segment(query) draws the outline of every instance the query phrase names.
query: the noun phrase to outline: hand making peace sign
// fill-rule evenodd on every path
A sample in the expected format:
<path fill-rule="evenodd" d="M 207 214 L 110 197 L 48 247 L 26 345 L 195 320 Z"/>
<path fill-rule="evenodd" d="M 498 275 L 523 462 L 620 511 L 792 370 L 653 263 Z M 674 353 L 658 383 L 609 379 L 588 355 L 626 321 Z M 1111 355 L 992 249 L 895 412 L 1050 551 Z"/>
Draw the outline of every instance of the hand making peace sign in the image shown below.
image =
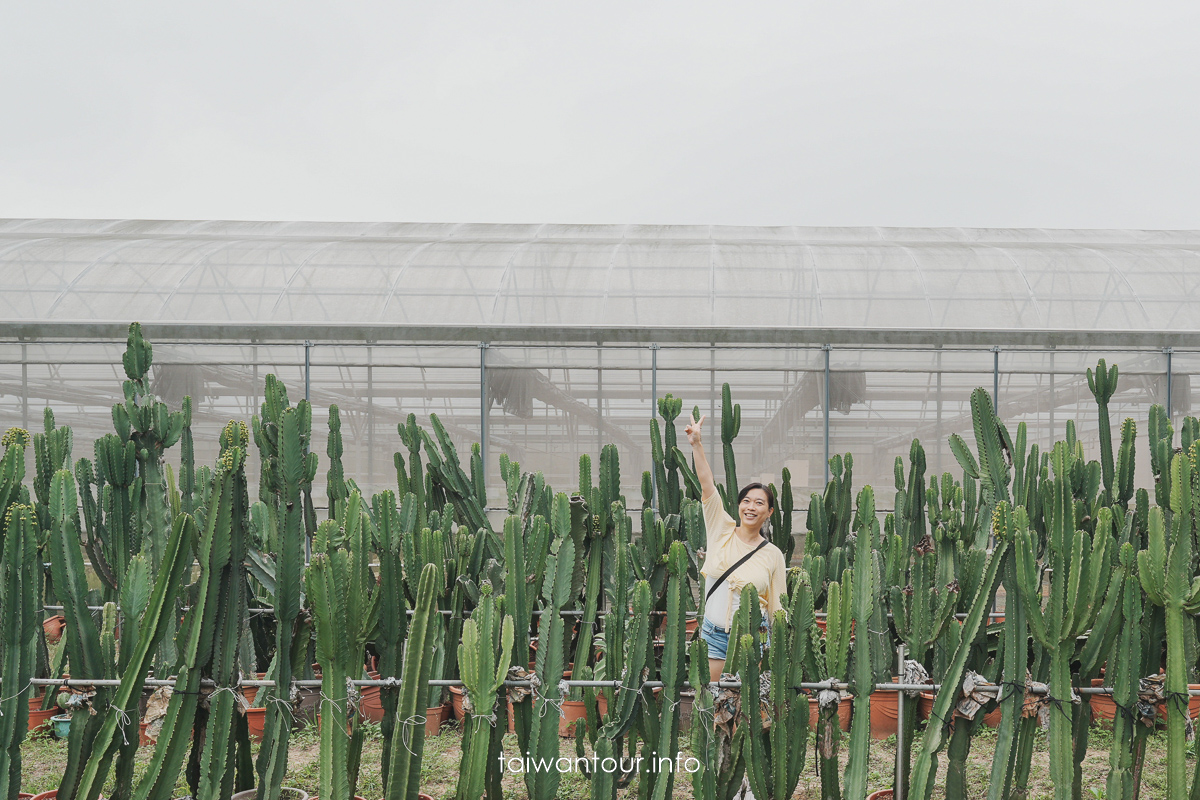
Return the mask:
<path fill-rule="evenodd" d="M 701 432 L 702 424 L 708 415 L 702 415 L 698 421 L 693 413 L 691 416 L 691 422 L 685 429 L 686 438 L 690 445 L 695 447 L 701 444 Z"/>

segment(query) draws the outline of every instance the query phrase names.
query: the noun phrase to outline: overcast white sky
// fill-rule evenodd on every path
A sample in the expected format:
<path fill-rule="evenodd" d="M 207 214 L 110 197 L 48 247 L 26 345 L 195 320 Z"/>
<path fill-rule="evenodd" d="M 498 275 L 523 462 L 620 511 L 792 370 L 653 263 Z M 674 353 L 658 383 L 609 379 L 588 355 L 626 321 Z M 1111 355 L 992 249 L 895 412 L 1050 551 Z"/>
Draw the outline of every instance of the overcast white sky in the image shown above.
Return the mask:
<path fill-rule="evenodd" d="M 292 1 L 243 3 L 8 3 L 0 19 L 0 216 L 433 221 L 1200 228 L 1200 3 L 923 2 L 888 3 L 460 2 L 325 4 Z"/>

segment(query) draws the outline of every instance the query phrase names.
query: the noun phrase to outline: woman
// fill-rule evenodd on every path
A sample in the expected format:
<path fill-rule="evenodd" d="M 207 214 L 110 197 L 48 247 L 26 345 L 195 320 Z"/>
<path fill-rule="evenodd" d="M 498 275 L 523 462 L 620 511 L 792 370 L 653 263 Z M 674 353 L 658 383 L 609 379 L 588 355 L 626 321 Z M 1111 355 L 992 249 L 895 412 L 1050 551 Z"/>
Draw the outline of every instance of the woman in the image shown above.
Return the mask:
<path fill-rule="evenodd" d="M 760 483 L 750 483 L 737 494 L 740 525 L 726 512 L 702 445 L 701 430 L 705 415 L 698 420 L 693 416 L 685 431 L 693 452 L 696 475 L 700 483 L 707 532 L 706 557 L 701 573 L 706 577 L 706 609 L 700 635 L 709 643 L 710 679 L 717 682 L 725 668 L 732 617 L 739 605 L 742 588 L 750 583 L 757 589 L 764 620 L 769 621 L 775 611 L 782 609 L 781 595 L 787 592 L 785 559 L 780 549 L 764 537 L 761 531 L 774 510 L 774 500 L 770 488 Z"/>

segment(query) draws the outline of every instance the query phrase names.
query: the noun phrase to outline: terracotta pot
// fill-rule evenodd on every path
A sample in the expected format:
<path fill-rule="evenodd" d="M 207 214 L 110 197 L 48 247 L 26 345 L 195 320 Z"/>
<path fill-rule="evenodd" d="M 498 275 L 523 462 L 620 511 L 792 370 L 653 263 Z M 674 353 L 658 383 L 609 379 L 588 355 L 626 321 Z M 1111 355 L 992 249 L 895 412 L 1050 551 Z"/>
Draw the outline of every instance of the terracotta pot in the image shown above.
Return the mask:
<path fill-rule="evenodd" d="M 244 710 L 249 731 L 249 737 L 254 740 L 262 742 L 265 726 L 265 719 L 266 707 L 252 708 Z"/>
<path fill-rule="evenodd" d="M 873 692 L 870 696 L 870 735 L 872 739 L 885 739 L 898 733 L 898 709 L 900 698 L 900 692 L 885 690 Z M 898 678 L 893 678 L 891 682 L 896 683 Z"/>
<path fill-rule="evenodd" d="M 427 708 L 425 716 L 426 720 L 425 724 L 426 736 L 435 736 L 439 734 L 441 728 L 450 715 L 450 710 L 448 706 L 444 704 L 436 707 Z"/>
<path fill-rule="evenodd" d="M 921 720 L 928 720 L 932 716 L 934 704 L 936 697 L 934 693 L 926 692 L 921 694 L 918 703 L 918 718 Z M 998 706 L 996 709 L 985 714 L 983 718 L 983 723 L 988 727 L 995 728 L 999 727 L 1002 717 L 1002 708 Z M 956 719 L 959 716 L 956 711 L 954 715 Z M 953 727 L 953 721 L 950 726 Z"/>
<path fill-rule="evenodd" d="M 58 713 L 59 709 L 55 707 L 43 710 L 40 707 L 40 698 L 37 708 L 29 708 L 27 730 L 32 733 L 36 733 L 40 734 L 49 732 L 49 720 Z"/>
<path fill-rule="evenodd" d="M 576 721 L 586 717 L 586 706 L 584 701 L 572 701 L 568 700 L 562 702 L 561 706 L 563 715 L 559 717 L 559 735 L 562 737 L 573 737 L 575 731 Z"/>
<path fill-rule="evenodd" d="M 432 796 L 424 793 L 418 792 L 418 800 L 433 800 Z"/>
<path fill-rule="evenodd" d="M 1190 695 L 1188 703 L 1188 718 L 1194 721 L 1200 716 L 1200 695 Z M 1167 703 L 1159 703 L 1157 706 L 1157 716 L 1159 724 L 1165 724 L 1167 717 Z M 1188 690 L 1200 690 L 1200 684 L 1188 684 Z"/>
<path fill-rule="evenodd" d="M 260 689 L 266 687 L 252 686 L 244 686 L 240 688 L 248 704 L 253 704 Z M 267 673 L 263 673 L 256 673 L 256 680 L 266 680 Z"/>
<path fill-rule="evenodd" d="M 840 729 L 843 731 L 850 731 L 852 712 L 852 698 L 847 697 L 840 700 L 838 706 L 837 713 Z M 819 708 L 814 698 L 810 702 L 810 718 L 809 722 L 810 730 L 816 730 Z"/>
<path fill-rule="evenodd" d="M 867 800 L 890 800 L 893 796 L 893 789 L 881 789 L 867 796 Z"/>
<path fill-rule="evenodd" d="M 1116 705 L 1111 695 L 1093 694 L 1090 700 L 1092 715 L 1092 724 L 1104 727 L 1111 727 L 1116 714 Z M 1104 678 L 1096 678 L 1091 681 L 1091 687 L 1102 687 L 1104 683 Z"/>
<path fill-rule="evenodd" d="M 148 722 L 143 721 L 139 723 L 139 746 L 145 746 L 154 745 L 156 742 L 156 738 L 153 738 L 147 735 Z"/>
<path fill-rule="evenodd" d="M 384 710 L 381 697 L 381 686 L 367 686 L 361 688 L 359 711 L 361 717 L 372 722 L 379 723 L 384 719 Z M 368 672 L 368 678 L 374 680 L 379 679 L 379 672 Z"/>
<path fill-rule="evenodd" d="M 696 618 L 691 618 L 686 621 L 685 625 L 685 629 L 686 633 L 690 635 L 696 631 L 699 626 L 700 619 Z"/>
<path fill-rule="evenodd" d="M 31 800 L 34 796 L 33 794 L 20 792 L 18 794 L 18 800 Z"/>
<path fill-rule="evenodd" d="M 451 705 L 454 718 L 460 720 L 466 719 L 463 704 L 465 693 L 464 687 L 458 686 L 449 687 L 451 698 Z"/>
<path fill-rule="evenodd" d="M 65 617 L 62 615 L 56 615 L 43 620 L 43 628 L 46 639 L 49 644 L 54 644 L 60 641 L 66 625 Z"/>
<path fill-rule="evenodd" d="M 32 800 L 55 800 L 57 795 L 57 789 L 34 795 L 22 794 L 21 797 L 32 797 Z M 100 795 L 100 800 L 105 800 L 104 796 Z"/>

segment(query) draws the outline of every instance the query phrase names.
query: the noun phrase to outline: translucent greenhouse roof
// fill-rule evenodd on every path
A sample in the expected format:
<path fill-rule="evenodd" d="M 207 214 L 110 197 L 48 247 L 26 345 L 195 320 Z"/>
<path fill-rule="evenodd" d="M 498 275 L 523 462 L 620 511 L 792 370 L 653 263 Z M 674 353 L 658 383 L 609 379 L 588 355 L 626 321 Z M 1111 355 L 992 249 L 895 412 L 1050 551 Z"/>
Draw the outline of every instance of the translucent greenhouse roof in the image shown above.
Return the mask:
<path fill-rule="evenodd" d="M 50 325 L 59 335 L 72 325 L 125 325 L 131 320 L 202 328 L 316 326 L 407 330 L 407 338 L 452 339 L 526 329 L 588 330 L 576 338 L 594 341 L 690 330 L 695 341 L 774 341 L 773 331 L 959 331 L 1198 334 L 1200 327 L 1200 231 L 570 225 L 84 220 L 0 220 L 0 315 L 6 328 Z"/>

